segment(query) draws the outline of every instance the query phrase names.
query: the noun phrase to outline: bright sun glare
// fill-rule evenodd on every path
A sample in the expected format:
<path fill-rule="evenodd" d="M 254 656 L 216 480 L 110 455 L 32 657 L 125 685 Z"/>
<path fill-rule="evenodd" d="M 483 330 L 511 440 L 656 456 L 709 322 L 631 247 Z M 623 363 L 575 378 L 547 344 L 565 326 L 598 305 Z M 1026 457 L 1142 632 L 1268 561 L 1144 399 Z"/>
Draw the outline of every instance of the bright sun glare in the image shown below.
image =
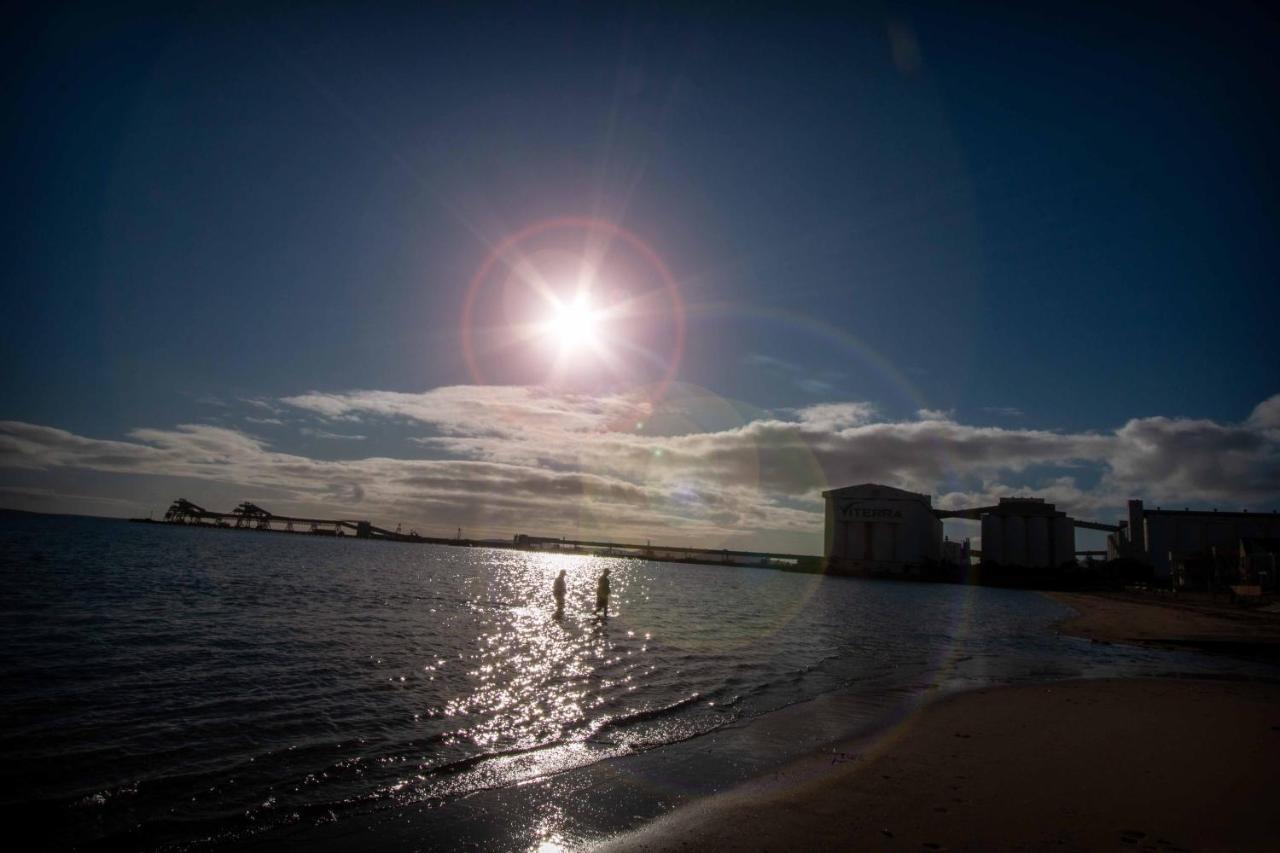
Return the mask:
<path fill-rule="evenodd" d="M 553 314 L 544 326 L 544 331 L 547 336 L 558 342 L 563 352 L 572 351 L 585 345 L 594 346 L 598 343 L 597 333 L 600 325 L 600 314 L 591 305 L 585 294 L 579 294 L 572 302 L 556 302 L 553 306 Z"/>

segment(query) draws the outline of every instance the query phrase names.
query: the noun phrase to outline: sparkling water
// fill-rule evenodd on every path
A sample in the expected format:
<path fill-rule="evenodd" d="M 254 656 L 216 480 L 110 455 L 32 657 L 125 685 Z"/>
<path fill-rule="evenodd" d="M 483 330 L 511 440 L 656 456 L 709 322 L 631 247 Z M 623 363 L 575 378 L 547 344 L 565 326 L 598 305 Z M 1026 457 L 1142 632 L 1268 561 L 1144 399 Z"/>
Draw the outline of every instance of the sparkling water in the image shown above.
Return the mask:
<path fill-rule="evenodd" d="M 777 571 L 141 524 L 109 520 L 0 513 L 0 701 L 3 807 L 12 826 L 34 828 L 55 848 L 103 842 L 141 848 L 236 841 L 289 824 L 341 821 L 416 802 L 448 806 L 471 792 L 507 787 L 688 740 L 831 691 L 851 691 L 865 698 L 862 724 L 928 691 L 1036 679 L 1232 668 L 1222 661 L 1064 639 L 1049 627 L 1068 612 L 1040 594 L 996 589 L 842 579 Z M 607 620 L 593 614 L 596 580 L 611 568 L 612 600 Z M 561 568 L 568 572 L 564 618 L 553 618 L 552 582 Z"/>

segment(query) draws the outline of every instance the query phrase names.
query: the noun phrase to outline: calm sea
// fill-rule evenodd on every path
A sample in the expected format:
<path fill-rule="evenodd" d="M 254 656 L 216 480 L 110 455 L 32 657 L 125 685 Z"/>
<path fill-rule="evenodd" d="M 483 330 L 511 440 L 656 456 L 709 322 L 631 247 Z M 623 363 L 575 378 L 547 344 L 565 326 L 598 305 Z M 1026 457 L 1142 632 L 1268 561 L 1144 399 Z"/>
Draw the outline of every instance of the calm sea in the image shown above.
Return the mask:
<path fill-rule="evenodd" d="M 172 847 L 237 844 L 292 826 L 365 822 L 398 806 L 429 806 L 440 830 L 425 845 L 447 847 L 469 797 L 666 749 L 836 690 L 858 695 L 866 724 L 928 691 L 1034 679 L 1229 668 L 1229 663 L 1062 639 L 1048 627 L 1067 612 L 1038 594 L 965 587 L 846 580 L 768 571 L 131 524 L 107 520 L 0 513 L 0 768 L 7 825 L 37 831 L 49 847 Z M 605 622 L 591 616 L 596 578 L 604 567 L 612 568 L 613 615 Z M 552 619 L 551 581 L 561 567 L 568 571 L 568 605 L 561 621 Z M 488 835 L 489 846 L 525 847 L 531 828 Z M 607 813 L 608 783 L 588 786 Z"/>

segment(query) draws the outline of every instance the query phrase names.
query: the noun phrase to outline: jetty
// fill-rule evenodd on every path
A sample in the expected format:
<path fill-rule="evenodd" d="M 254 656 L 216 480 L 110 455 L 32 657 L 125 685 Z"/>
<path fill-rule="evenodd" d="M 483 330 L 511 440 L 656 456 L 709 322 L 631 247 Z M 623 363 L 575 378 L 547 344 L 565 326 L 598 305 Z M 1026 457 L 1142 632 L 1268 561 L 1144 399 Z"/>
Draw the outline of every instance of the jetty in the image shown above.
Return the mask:
<path fill-rule="evenodd" d="M 518 534 L 511 539 L 465 539 L 459 530 L 455 537 L 423 536 L 415 530 L 388 529 L 360 519 L 330 519 L 280 515 L 245 500 L 230 512 L 211 511 L 181 497 L 172 503 L 162 518 L 131 518 L 137 523 L 334 537 L 352 537 L 357 539 L 470 547 L 484 547 L 592 556 L 602 556 L 668 562 L 810 571 L 820 571 L 821 558 L 816 556 L 648 543 L 643 545 L 628 543 Z"/>
<path fill-rule="evenodd" d="M 164 515 L 163 520 L 134 518 L 132 522 L 177 525 L 326 536 L 353 536 L 360 539 L 374 539 L 390 541 L 459 545 L 481 544 L 468 539 L 421 536 L 413 529 L 406 533 L 398 527 L 394 531 L 375 525 L 367 520 L 345 519 L 326 519 L 279 515 L 247 501 L 243 502 L 230 512 L 219 512 L 206 509 L 182 497 L 172 503 Z"/>

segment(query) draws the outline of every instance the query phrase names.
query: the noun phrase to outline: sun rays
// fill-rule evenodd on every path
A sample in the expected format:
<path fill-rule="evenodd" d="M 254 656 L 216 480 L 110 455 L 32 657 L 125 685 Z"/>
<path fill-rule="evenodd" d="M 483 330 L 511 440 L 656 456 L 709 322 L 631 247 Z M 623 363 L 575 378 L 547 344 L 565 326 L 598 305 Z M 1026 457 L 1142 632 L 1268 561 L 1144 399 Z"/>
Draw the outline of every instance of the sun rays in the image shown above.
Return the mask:
<path fill-rule="evenodd" d="M 611 223 L 590 219 L 569 218 L 534 224 L 497 245 L 471 283 L 463 319 L 464 350 L 475 380 L 482 383 L 515 370 L 523 371 L 525 382 L 618 387 L 666 386 L 674 375 L 683 350 L 684 310 L 674 280 L 659 257 L 637 237 Z"/>

